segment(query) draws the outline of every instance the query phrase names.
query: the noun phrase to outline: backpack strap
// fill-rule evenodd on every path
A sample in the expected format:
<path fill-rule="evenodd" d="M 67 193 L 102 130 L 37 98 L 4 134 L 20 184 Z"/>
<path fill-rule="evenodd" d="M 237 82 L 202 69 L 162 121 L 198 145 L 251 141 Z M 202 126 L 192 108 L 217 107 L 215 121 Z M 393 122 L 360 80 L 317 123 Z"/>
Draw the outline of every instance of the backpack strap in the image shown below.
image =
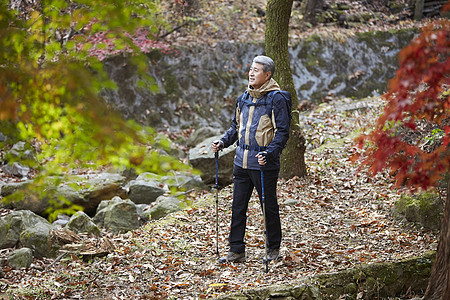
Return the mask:
<path fill-rule="evenodd" d="M 242 111 L 242 107 L 244 104 L 244 103 L 248 105 L 249 106 L 258 106 L 267 105 L 267 97 L 269 94 L 269 93 L 265 95 L 265 100 L 264 98 L 263 102 L 253 102 L 248 99 L 249 98 L 249 94 L 246 90 L 238 99 L 239 110 Z"/>

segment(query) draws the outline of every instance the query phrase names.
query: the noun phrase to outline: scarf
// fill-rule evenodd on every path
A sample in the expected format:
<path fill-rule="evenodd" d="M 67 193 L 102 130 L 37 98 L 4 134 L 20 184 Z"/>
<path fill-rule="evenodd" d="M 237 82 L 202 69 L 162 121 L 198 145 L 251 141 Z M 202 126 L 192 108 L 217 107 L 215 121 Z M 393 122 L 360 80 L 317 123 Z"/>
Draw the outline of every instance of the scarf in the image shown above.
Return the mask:
<path fill-rule="evenodd" d="M 248 93 L 252 96 L 253 99 L 258 99 L 266 94 L 271 91 L 276 90 L 281 90 L 277 82 L 272 78 L 271 79 L 264 83 L 260 88 L 255 90 L 254 88 L 249 85 L 247 89 Z"/>

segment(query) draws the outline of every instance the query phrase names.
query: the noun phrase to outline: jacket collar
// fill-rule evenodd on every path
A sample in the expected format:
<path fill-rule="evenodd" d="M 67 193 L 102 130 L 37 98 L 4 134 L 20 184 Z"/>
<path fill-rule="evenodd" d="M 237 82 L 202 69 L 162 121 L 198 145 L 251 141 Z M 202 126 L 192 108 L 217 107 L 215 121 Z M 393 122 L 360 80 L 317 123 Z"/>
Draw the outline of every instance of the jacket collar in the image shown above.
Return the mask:
<path fill-rule="evenodd" d="M 278 90 L 280 90 L 280 88 L 277 82 L 272 78 L 271 79 L 264 83 L 260 88 L 255 90 L 254 88 L 249 85 L 247 89 L 248 93 L 252 96 L 253 99 L 258 99 L 266 94 L 271 91 Z"/>

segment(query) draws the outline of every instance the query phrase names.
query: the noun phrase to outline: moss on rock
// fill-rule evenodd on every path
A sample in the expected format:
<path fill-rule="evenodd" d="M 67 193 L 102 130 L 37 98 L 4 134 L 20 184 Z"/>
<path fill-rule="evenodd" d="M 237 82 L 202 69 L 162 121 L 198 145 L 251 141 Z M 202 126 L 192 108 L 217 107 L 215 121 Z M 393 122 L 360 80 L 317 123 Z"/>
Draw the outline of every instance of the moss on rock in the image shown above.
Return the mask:
<path fill-rule="evenodd" d="M 417 223 L 426 228 L 434 230 L 439 230 L 440 225 L 443 214 L 443 203 L 436 191 L 427 191 L 417 195 L 411 196 L 403 194 L 396 203 L 394 209 L 395 214 L 398 215 L 404 216 L 408 221 Z"/>
<path fill-rule="evenodd" d="M 411 258 L 396 262 L 389 262 L 376 264 L 362 265 L 356 268 L 334 273 L 322 274 L 309 278 L 294 282 L 290 285 L 280 286 L 270 286 L 249 290 L 245 290 L 238 293 L 227 295 L 217 298 L 222 300 L 241 299 L 298 299 L 307 300 L 330 299 L 357 299 L 361 292 L 365 299 L 396 297 L 400 296 L 409 291 L 415 293 L 423 292 L 427 286 L 429 276 L 434 257 L 436 252 L 428 252 L 421 257 Z"/>

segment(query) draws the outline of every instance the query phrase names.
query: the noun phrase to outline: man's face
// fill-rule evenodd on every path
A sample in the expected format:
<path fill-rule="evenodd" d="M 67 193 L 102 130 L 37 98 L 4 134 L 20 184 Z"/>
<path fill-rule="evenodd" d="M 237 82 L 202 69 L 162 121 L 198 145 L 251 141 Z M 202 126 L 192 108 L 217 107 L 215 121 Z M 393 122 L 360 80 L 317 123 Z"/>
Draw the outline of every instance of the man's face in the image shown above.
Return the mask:
<path fill-rule="evenodd" d="M 272 72 L 268 72 L 264 73 L 263 69 L 263 65 L 258 63 L 253 63 L 249 71 L 249 85 L 251 86 L 255 89 L 259 89 L 270 77 Z"/>

